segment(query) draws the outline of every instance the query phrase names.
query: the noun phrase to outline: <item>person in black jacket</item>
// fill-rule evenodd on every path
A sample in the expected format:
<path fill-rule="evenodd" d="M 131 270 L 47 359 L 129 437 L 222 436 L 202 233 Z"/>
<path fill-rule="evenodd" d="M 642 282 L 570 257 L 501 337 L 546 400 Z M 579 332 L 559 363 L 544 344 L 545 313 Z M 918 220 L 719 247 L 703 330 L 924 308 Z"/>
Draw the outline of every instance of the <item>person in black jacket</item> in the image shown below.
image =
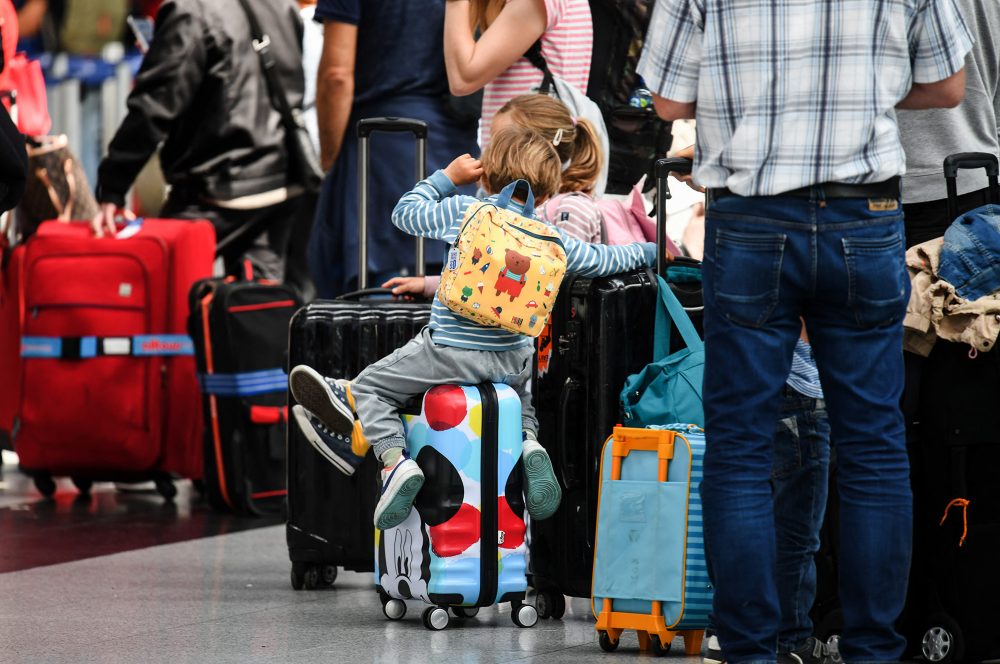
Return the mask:
<path fill-rule="evenodd" d="M 160 159 L 170 190 L 161 216 L 169 218 L 207 218 L 214 223 L 228 275 L 241 271 L 242 258 L 250 259 L 258 276 L 282 280 L 289 235 L 304 199 L 300 185 L 290 180 L 289 159 L 280 113 L 274 108 L 252 39 L 250 24 L 238 0 L 166 0 L 157 14 L 154 36 L 128 100 L 128 114 L 120 126 L 99 169 L 97 196 L 102 211 L 93 221 L 95 234 L 115 233 L 114 216 L 140 170 L 161 144 Z M 270 39 L 276 66 L 291 107 L 301 109 L 304 84 L 301 46 L 302 22 L 294 0 L 250 0 L 250 5 Z"/>

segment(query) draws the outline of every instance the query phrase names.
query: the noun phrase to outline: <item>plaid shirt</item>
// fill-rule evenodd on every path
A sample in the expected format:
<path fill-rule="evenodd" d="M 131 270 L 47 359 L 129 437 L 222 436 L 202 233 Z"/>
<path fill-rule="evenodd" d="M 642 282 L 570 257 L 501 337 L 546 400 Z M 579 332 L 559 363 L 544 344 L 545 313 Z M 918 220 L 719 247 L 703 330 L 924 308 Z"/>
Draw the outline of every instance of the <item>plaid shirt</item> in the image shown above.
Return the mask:
<path fill-rule="evenodd" d="M 705 187 L 726 187 L 740 195 L 771 195 L 814 184 L 831 181 L 850 183 L 879 182 L 905 172 L 905 158 L 899 139 L 893 107 L 906 96 L 913 82 L 933 84 L 960 71 L 973 42 L 954 0 L 817 0 L 796 2 L 768 0 L 657 0 L 638 70 L 653 93 L 676 102 L 697 102 L 697 160 L 694 178 Z"/>

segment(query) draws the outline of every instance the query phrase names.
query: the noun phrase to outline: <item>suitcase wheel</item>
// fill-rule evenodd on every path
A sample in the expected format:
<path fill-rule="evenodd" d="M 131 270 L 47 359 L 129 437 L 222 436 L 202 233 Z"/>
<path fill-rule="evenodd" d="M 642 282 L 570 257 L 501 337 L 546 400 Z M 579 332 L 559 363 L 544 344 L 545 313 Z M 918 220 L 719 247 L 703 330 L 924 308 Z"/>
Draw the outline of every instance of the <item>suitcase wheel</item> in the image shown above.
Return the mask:
<path fill-rule="evenodd" d="M 921 651 L 925 660 L 937 664 L 961 660 L 964 656 L 964 639 L 960 628 L 954 619 L 944 613 L 938 613 L 931 616 L 925 623 L 926 627 L 921 640 Z"/>
<path fill-rule="evenodd" d="M 82 496 L 86 496 L 90 494 L 93 484 L 93 480 L 77 477 L 71 478 L 74 485 Z"/>
<path fill-rule="evenodd" d="M 305 571 L 303 576 L 305 589 L 310 590 L 314 590 L 320 587 L 321 583 L 321 570 L 319 566 L 314 565 L 310 565 Z"/>
<path fill-rule="evenodd" d="M 50 498 L 56 493 L 56 483 L 50 475 L 44 474 L 46 475 L 35 475 L 33 479 L 36 488 L 45 498 Z"/>
<path fill-rule="evenodd" d="M 154 480 L 157 492 L 163 497 L 166 502 L 171 503 L 175 498 L 177 494 L 177 489 L 173 481 L 170 477 L 161 476 Z"/>
<path fill-rule="evenodd" d="M 405 602 L 399 599 L 388 599 L 383 605 L 382 607 L 384 615 L 390 620 L 397 621 L 405 617 L 407 609 Z"/>
<path fill-rule="evenodd" d="M 538 622 L 538 614 L 534 606 L 513 602 L 512 601 L 511 608 L 512 621 L 519 627 L 524 628 L 531 628 Z"/>
<path fill-rule="evenodd" d="M 425 609 L 422 615 L 423 624 L 427 629 L 437 631 L 445 629 L 449 623 L 449 614 L 446 608 L 432 606 Z"/>
<path fill-rule="evenodd" d="M 599 644 L 602 650 L 606 652 L 614 652 L 618 647 L 620 642 L 617 640 L 612 640 L 608 633 L 602 630 L 599 634 Z"/>
<path fill-rule="evenodd" d="M 654 656 L 659 657 L 666 655 L 670 651 L 671 643 L 663 644 L 657 634 L 650 634 L 650 651 Z"/>
<path fill-rule="evenodd" d="M 291 585 L 294 590 L 298 591 L 304 589 L 305 579 L 305 573 L 304 569 L 293 562 L 290 573 Z"/>
<path fill-rule="evenodd" d="M 560 593 L 547 590 L 540 590 L 537 594 L 535 602 L 535 607 L 539 618 L 544 619 L 561 619 L 565 613 L 566 605 L 566 601 L 565 596 Z"/>
<path fill-rule="evenodd" d="M 455 606 L 451 609 L 455 616 L 459 618 L 474 618 L 479 612 L 479 607 L 471 607 Z"/>

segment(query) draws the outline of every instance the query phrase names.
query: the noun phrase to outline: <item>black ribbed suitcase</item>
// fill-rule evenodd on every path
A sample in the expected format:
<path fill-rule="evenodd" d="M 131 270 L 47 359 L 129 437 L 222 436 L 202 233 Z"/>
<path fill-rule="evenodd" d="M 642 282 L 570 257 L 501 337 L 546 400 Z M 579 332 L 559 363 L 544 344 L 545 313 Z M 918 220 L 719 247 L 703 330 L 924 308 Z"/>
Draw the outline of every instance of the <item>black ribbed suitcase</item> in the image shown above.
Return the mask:
<path fill-rule="evenodd" d="M 286 537 L 291 563 L 291 582 L 294 589 L 313 589 L 333 584 L 339 567 L 360 572 L 373 571 L 374 529 L 373 520 L 381 464 L 371 453 L 351 477 L 344 475 L 312 449 L 292 417 L 288 429 L 287 454 L 288 487 Z M 360 226 L 359 287 L 363 289 L 330 301 L 317 301 L 301 309 L 292 319 L 289 336 L 289 369 L 304 363 L 325 376 L 351 379 L 370 365 L 409 342 L 430 320 L 430 303 L 394 302 L 383 289 L 367 289 L 367 213 L 363 205 L 359 215 Z M 357 126 L 361 148 L 359 155 L 360 180 L 367 183 L 369 135 L 374 131 L 410 132 L 417 140 L 417 180 L 424 179 L 427 127 L 423 121 L 391 118 L 362 119 Z M 424 269 L 423 241 L 417 240 L 417 269 Z M 289 392 L 288 408 L 297 403 Z"/>
<path fill-rule="evenodd" d="M 563 489 L 562 502 L 556 514 L 545 521 L 531 521 L 529 579 L 538 592 L 536 607 L 540 617 L 561 617 L 566 605 L 564 595 L 590 597 L 601 449 L 616 424 L 622 424 L 619 397 L 627 377 L 651 362 L 657 288 L 653 270 L 639 270 L 614 276 L 598 278 L 569 277 L 563 284 L 548 329 L 539 339 L 534 394 L 539 424 L 539 441 L 549 453 Z M 673 275 L 700 273 L 700 264 L 692 259 L 679 258 L 663 268 L 672 289 L 701 333 L 702 292 L 700 278 L 682 279 Z M 669 193 L 666 184 L 667 170 L 680 171 L 691 166 L 687 160 L 662 160 L 669 164 L 657 166 L 659 197 L 657 210 L 663 210 Z M 684 347 L 676 330 L 672 330 L 671 349 Z M 665 238 L 663 219 L 658 220 L 659 238 Z"/>

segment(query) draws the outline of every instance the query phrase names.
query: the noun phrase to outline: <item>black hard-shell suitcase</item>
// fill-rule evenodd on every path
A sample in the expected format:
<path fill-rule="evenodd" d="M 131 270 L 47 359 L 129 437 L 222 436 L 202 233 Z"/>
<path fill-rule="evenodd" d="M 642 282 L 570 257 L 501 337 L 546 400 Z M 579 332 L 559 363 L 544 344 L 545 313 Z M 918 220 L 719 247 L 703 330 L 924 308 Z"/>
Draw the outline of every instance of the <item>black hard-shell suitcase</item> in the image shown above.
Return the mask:
<path fill-rule="evenodd" d="M 280 514 L 285 496 L 285 437 L 287 376 L 285 372 L 287 331 L 290 318 L 302 304 L 297 291 L 289 285 L 250 280 L 208 279 L 195 283 L 190 293 L 191 313 L 188 327 L 194 342 L 203 395 L 205 426 L 205 486 L 210 504 L 217 509 L 249 514 Z"/>
<path fill-rule="evenodd" d="M 329 586 L 335 581 L 338 567 L 361 572 L 373 571 L 374 519 L 380 463 L 371 453 L 350 478 L 320 457 L 305 438 L 292 417 L 288 430 L 288 488 L 286 537 L 292 569 L 290 578 L 295 589 Z M 329 301 L 317 301 L 300 310 L 292 319 L 289 336 L 289 368 L 305 363 L 325 376 L 351 379 L 368 366 L 406 344 L 430 321 L 430 303 L 394 301 L 386 296 L 388 291 L 367 288 L 367 212 L 363 204 L 359 213 L 360 228 L 359 285 L 363 290 Z M 373 131 L 411 132 L 417 140 L 417 180 L 424 179 L 427 127 L 423 121 L 391 118 L 363 119 L 358 126 L 360 144 L 359 165 L 361 182 L 368 182 L 368 138 Z M 417 241 L 417 270 L 423 270 L 424 263 L 422 240 Z M 288 407 L 296 403 L 289 392 Z"/>
<path fill-rule="evenodd" d="M 639 270 L 608 277 L 595 278 L 569 277 L 563 284 L 552 315 L 549 330 L 539 337 L 534 396 L 539 423 L 539 441 L 549 453 L 563 489 L 562 502 L 557 513 L 546 521 L 531 521 L 529 579 L 538 592 L 536 607 L 541 617 L 561 617 L 565 607 L 565 596 L 590 597 L 601 449 L 616 424 L 622 423 L 619 397 L 626 378 L 640 370 L 652 360 L 652 344 L 657 292 L 655 276 L 651 270 Z M 699 281 L 669 284 L 701 333 L 702 288 Z M 663 211 L 669 194 L 666 182 L 667 172 L 691 169 L 689 160 L 662 160 L 657 165 L 658 211 Z M 671 266 L 699 268 L 699 262 L 678 257 Z M 658 214 L 659 254 L 663 256 L 664 219 Z M 673 330 L 671 348 L 683 348 L 683 342 Z"/>

